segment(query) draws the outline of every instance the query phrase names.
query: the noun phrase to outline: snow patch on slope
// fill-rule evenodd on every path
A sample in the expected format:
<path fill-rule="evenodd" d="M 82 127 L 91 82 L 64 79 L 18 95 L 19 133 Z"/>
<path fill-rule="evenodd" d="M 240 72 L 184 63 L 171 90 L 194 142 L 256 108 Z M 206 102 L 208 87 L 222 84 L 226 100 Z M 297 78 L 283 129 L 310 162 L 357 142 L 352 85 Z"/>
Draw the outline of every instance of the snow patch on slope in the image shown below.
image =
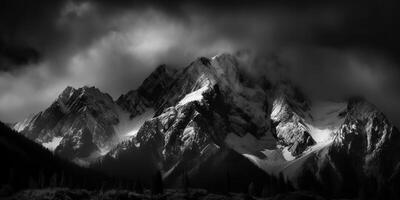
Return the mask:
<path fill-rule="evenodd" d="M 248 133 L 242 137 L 232 133 L 229 133 L 225 139 L 226 144 L 237 152 L 241 154 L 252 162 L 257 166 L 265 171 L 274 173 L 282 166 L 287 162 L 283 156 L 281 150 L 276 148 L 276 144 L 274 139 L 267 136 L 262 137 L 259 139 Z"/>
<path fill-rule="evenodd" d="M 347 103 L 340 103 L 323 101 L 319 101 L 312 104 L 310 112 L 312 118 L 309 117 L 305 119 L 307 127 L 309 128 L 311 137 L 318 143 L 327 143 L 333 139 L 333 133 L 337 131 L 340 126 L 345 120 L 338 115 L 347 108 Z"/>
<path fill-rule="evenodd" d="M 287 162 L 283 157 L 281 152 L 280 149 L 276 149 L 272 150 L 267 149 L 261 152 L 266 156 L 263 158 L 253 154 L 241 154 L 248 159 L 254 164 L 261 169 L 262 169 L 268 173 L 273 173 L 271 174 L 279 175 L 278 174 L 280 170 Z"/>
<path fill-rule="evenodd" d="M 288 149 L 288 147 L 286 147 L 282 149 L 282 154 L 285 159 L 285 160 L 290 161 L 294 160 L 295 159 L 296 159 Z"/>
<path fill-rule="evenodd" d="M 118 113 L 120 117 L 120 121 L 114 128 L 117 136 L 118 142 L 122 141 L 131 137 L 136 137 L 136 135 L 140 128 L 144 123 L 146 120 L 151 119 L 154 115 L 155 112 L 153 108 L 147 108 L 143 113 L 131 119 L 129 118 L 130 114 L 130 113 L 119 110 Z"/>
<path fill-rule="evenodd" d="M 270 117 L 272 120 L 277 121 L 279 120 L 279 116 L 281 112 L 284 112 L 284 108 L 285 109 L 283 105 L 284 105 L 283 101 L 285 100 L 282 98 L 277 98 L 279 99 L 275 99 L 273 102 L 272 108 L 273 108 L 271 112 Z"/>
<path fill-rule="evenodd" d="M 26 118 L 22 121 L 17 123 L 13 126 L 13 129 L 18 132 L 20 132 L 26 129 L 31 123 L 31 122 L 35 116 L 36 115 L 32 114 L 30 116 Z"/>
<path fill-rule="evenodd" d="M 229 133 L 226 137 L 225 139 L 225 143 L 233 149 L 240 153 L 252 153 L 259 152 L 265 149 L 274 149 L 275 147 L 275 142 L 273 139 L 266 136 L 262 137 L 259 139 L 248 133 L 241 137 L 233 133 Z"/>
<path fill-rule="evenodd" d="M 203 99 L 203 93 L 209 88 L 208 85 L 205 85 L 199 89 L 188 94 L 182 99 L 180 101 L 178 104 L 179 105 L 184 105 L 190 102 L 195 101 L 199 101 Z"/>
<path fill-rule="evenodd" d="M 60 143 L 63 138 L 64 137 L 53 137 L 51 141 L 46 143 L 42 143 L 42 147 L 43 146 L 51 151 L 54 151 Z"/>
<path fill-rule="evenodd" d="M 309 149 L 300 157 L 291 161 L 287 162 L 280 170 L 285 176 L 287 178 L 291 180 L 295 180 L 295 177 L 299 174 L 298 172 L 302 170 L 305 166 L 307 159 L 314 155 L 320 155 L 319 157 L 322 155 L 320 154 L 326 152 L 327 148 L 331 145 L 333 141 L 329 141 L 327 142 L 317 143 L 317 144 L 313 146 Z"/>
<path fill-rule="evenodd" d="M 300 170 L 304 165 L 304 163 L 310 156 L 320 152 L 328 146 L 332 144 L 334 134 L 343 122 L 344 118 L 340 117 L 340 113 L 346 109 L 347 105 L 346 103 L 325 102 L 315 102 L 311 107 L 309 113 L 310 112 L 304 120 L 305 124 L 309 130 L 311 135 L 316 142 L 316 145 L 311 146 L 298 157 L 294 157 L 288 149 L 287 147 L 275 147 L 270 144 L 269 146 L 260 139 L 258 139 L 248 133 L 242 137 L 231 133 L 227 135 L 225 141 L 227 145 L 247 158 L 257 166 L 266 171 L 277 175 L 282 172 L 283 172 L 286 177 L 290 178 L 296 175 L 298 170 Z M 285 107 L 281 106 L 283 99 L 277 99 L 273 102 L 274 108 L 271 114 L 271 118 L 276 119 L 280 117 L 281 112 L 284 112 Z"/>
<path fill-rule="evenodd" d="M 344 121 L 343 117 L 340 117 L 340 113 L 344 111 L 347 107 L 347 103 L 341 103 L 325 101 L 317 101 L 312 104 L 310 112 L 311 117 L 305 117 L 305 125 L 309 128 L 311 137 L 316 141 L 315 145 L 309 147 L 301 156 L 294 159 L 287 159 L 287 155 L 285 155 L 285 151 L 283 149 L 283 154 L 288 162 L 283 165 L 279 171 L 283 173 L 285 177 L 289 179 L 294 180 L 300 170 L 304 167 L 307 160 L 311 156 L 318 154 L 324 153 L 327 148 L 332 144 L 335 134 Z"/>

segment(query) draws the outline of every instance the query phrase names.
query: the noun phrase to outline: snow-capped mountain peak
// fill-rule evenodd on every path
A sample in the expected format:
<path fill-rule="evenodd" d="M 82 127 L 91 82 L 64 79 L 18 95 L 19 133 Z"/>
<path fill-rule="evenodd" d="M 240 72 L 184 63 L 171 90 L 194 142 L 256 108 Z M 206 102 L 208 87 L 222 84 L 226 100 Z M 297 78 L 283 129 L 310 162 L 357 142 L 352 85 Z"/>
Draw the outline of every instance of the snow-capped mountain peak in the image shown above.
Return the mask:
<path fill-rule="evenodd" d="M 122 95 L 114 102 L 110 96 L 93 87 L 73 88 L 68 86 L 49 108 L 14 126 L 20 132 L 63 156 L 80 163 L 85 163 L 110 173 L 130 173 L 118 175 L 136 177 L 149 177 L 157 170 L 162 171 L 164 179 L 173 185 L 186 173 L 193 177 L 195 184 L 204 186 L 203 178 L 212 177 L 208 165 L 217 164 L 236 172 L 234 176 L 239 176 L 244 172 L 265 173 L 283 176 L 299 188 L 303 187 L 304 176 L 314 175 L 317 183 L 327 184 L 333 182 L 344 184 L 350 181 L 343 177 L 359 178 L 367 175 L 376 178 L 379 184 L 393 175 L 400 161 L 400 156 L 389 157 L 390 152 L 399 152 L 399 132 L 376 108 L 364 100 L 356 99 L 340 102 L 309 99 L 292 83 L 285 81 L 275 82 L 268 87 L 249 76 L 241 66 L 237 57 L 229 54 L 221 54 L 210 58 L 200 57 L 181 70 L 162 65 L 156 68 L 143 82 L 139 87 Z M 260 178 L 256 176 L 242 178 L 248 181 Z M 351 160 L 350 164 L 343 164 L 344 160 Z M 334 187 L 344 190 L 340 184 Z M 308 176 L 306 180 L 315 180 Z M 332 181 L 335 176 L 339 180 Z"/>
<path fill-rule="evenodd" d="M 123 110 L 118 104 L 114 102 L 111 96 L 94 87 L 85 86 L 80 88 L 67 87 L 47 109 L 25 120 L 21 123 L 17 123 L 13 128 L 30 138 L 42 144 L 46 147 L 67 158 L 81 163 L 92 160 L 108 151 L 117 142 L 121 140 L 119 137 L 125 138 L 125 135 L 132 131 L 133 127 L 126 125 L 126 121 L 130 121 L 128 112 Z M 138 122 L 132 121 L 135 126 L 139 126 Z M 126 133 L 121 133 L 121 131 L 126 131 Z M 121 128 L 122 126 L 129 128 Z"/>

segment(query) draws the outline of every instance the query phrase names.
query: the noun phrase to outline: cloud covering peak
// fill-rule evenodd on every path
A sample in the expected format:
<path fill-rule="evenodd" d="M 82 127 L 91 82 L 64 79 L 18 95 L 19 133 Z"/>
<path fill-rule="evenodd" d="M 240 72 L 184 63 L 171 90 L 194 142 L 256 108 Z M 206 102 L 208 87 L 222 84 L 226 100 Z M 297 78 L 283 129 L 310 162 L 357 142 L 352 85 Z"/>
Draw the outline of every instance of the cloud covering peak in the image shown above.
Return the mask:
<path fill-rule="evenodd" d="M 313 96 L 340 97 L 359 93 L 366 96 L 389 112 L 392 119 L 400 121 L 400 109 L 390 109 L 400 98 L 398 84 L 399 71 L 397 59 L 398 41 L 398 32 L 394 29 L 398 24 L 394 19 L 397 15 L 393 1 L 377 2 L 353 2 L 341 1 L 329 2 L 305 1 L 301 3 L 294 3 L 286 1 L 235 1 L 170 1 L 101 1 L 79 0 L 27 2 L 21 0 L 11 1 L 2 1 L 0 27 L 4 31 L 0 32 L 0 121 L 17 121 L 48 106 L 67 85 L 78 87 L 85 85 L 93 85 L 110 94 L 115 98 L 126 91 L 136 88 L 155 67 L 163 63 L 176 67 L 183 67 L 196 58 L 202 56 L 210 57 L 223 52 L 233 53 L 243 49 L 250 49 L 256 59 L 249 68 L 272 79 L 286 78 L 295 82 Z"/>

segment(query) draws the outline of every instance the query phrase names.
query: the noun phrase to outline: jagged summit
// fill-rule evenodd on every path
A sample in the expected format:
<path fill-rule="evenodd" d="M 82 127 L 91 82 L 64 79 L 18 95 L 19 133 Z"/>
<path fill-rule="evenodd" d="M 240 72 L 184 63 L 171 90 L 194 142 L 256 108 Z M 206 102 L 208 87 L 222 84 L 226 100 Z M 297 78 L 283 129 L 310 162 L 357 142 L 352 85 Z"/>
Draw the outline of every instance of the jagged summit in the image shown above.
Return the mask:
<path fill-rule="evenodd" d="M 97 88 L 93 86 L 84 86 L 79 88 L 75 88 L 71 86 L 67 86 L 61 93 L 58 97 L 60 99 L 65 99 L 72 98 L 78 96 L 89 96 L 87 95 L 96 96 L 110 96 L 106 93 L 101 92 L 98 88 Z"/>
<path fill-rule="evenodd" d="M 59 98 L 67 98 L 71 96 L 72 96 L 72 95 L 76 90 L 75 88 L 71 86 L 67 86 L 62 92 L 59 96 Z"/>
<path fill-rule="evenodd" d="M 109 145 L 110 141 L 114 134 L 113 126 L 119 124 L 119 116 L 118 109 L 110 95 L 102 92 L 98 88 L 85 86 L 77 89 L 68 86 L 46 110 L 37 114 L 21 123 L 17 124 L 14 128 L 18 129 L 21 133 L 34 140 L 55 151 L 61 155 L 70 159 L 88 157 L 94 152 Z"/>
<path fill-rule="evenodd" d="M 177 70 L 169 67 L 165 65 L 159 65 L 142 83 L 138 89 L 129 91 L 128 93 L 122 95 L 117 99 L 116 103 L 120 106 L 125 110 L 131 113 L 130 117 L 132 118 L 143 113 L 148 109 L 157 107 L 157 104 L 162 94 L 167 93 L 166 88 L 167 89 L 174 79 Z"/>
<path fill-rule="evenodd" d="M 55 102 L 55 103 L 62 108 L 64 112 L 72 112 L 85 111 L 90 108 L 92 111 L 103 112 L 107 110 L 112 109 L 114 103 L 112 98 L 109 94 L 101 92 L 98 88 L 86 86 L 76 89 L 72 87 L 68 86 L 59 96 Z"/>

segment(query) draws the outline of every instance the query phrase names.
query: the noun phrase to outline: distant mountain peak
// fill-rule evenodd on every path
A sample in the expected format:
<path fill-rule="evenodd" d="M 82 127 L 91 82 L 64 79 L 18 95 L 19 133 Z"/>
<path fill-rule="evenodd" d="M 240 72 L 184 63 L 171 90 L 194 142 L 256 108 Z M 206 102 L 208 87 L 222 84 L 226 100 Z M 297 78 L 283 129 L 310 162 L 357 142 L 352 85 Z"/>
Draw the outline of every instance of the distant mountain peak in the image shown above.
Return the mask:
<path fill-rule="evenodd" d="M 72 98 L 79 98 L 83 96 L 89 97 L 87 96 L 94 97 L 107 98 L 111 100 L 112 102 L 112 97 L 106 93 L 101 92 L 99 89 L 93 86 L 84 86 L 79 88 L 75 88 L 71 86 L 69 86 L 65 88 L 58 97 L 58 101 L 59 100 L 64 102 Z"/>
<path fill-rule="evenodd" d="M 176 69 L 175 69 L 171 67 L 166 65 L 166 64 L 162 64 L 158 66 L 152 73 L 156 74 L 165 73 L 171 76 L 176 72 Z"/>

